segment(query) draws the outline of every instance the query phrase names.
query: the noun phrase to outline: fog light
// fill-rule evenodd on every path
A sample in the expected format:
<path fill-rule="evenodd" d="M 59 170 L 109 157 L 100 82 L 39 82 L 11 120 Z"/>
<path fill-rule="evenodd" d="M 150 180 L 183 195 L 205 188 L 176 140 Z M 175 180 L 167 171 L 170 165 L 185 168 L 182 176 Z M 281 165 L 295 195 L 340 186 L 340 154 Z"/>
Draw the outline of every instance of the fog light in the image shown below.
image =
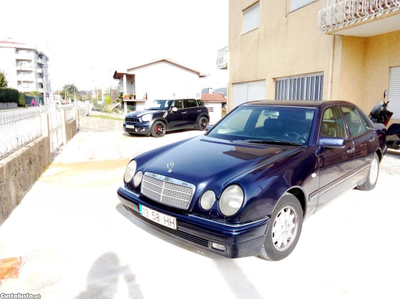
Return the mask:
<path fill-rule="evenodd" d="M 222 252 L 226 251 L 226 247 L 223 245 L 216 243 L 212 242 L 211 247 L 214 249 L 221 251 L 224 251 Z"/>

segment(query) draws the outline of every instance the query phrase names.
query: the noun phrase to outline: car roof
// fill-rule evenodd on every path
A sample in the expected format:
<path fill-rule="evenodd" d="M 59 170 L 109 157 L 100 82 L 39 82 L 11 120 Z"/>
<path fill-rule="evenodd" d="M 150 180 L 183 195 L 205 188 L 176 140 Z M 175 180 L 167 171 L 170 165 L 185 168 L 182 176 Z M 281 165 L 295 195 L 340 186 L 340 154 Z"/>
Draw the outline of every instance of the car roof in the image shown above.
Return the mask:
<path fill-rule="evenodd" d="M 347 105 L 354 106 L 354 104 L 350 102 L 346 101 L 320 101 L 294 100 L 255 100 L 257 101 L 252 101 L 243 103 L 241 106 L 270 106 L 301 107 L 315 108 L 320 107 L 322 108 L 326 106 L 337 105 L 341 104 L 342 105 Z"/>

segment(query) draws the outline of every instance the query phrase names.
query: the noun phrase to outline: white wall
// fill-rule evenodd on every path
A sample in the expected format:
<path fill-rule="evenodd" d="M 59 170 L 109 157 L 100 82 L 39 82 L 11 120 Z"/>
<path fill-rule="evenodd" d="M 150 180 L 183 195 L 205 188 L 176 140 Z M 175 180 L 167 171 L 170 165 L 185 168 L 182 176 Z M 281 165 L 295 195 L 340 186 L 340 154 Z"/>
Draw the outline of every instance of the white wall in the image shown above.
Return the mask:
<path fill-rule="evenodd" d="M 209 112 L 210 120 L 210 125 L 214 125 L 215 124 L 220 120 L 222 116 L 222 104 L 220 103 L 205 103 L 205 106 L 208 108 L 214 107 L 214 111 L 213 112 Z"/>
<path fill-rule="evenodd" d="M 142 99 L 147 92 L 148 103 L 155 99 L 168 99 L 188 97 L 193 98 L 200 98 L 201 90 L 201 82 L 198 74 L 164 61 L 137 68 L 127 73 L 134 73 L 135 75 L 136 99 Z"/>

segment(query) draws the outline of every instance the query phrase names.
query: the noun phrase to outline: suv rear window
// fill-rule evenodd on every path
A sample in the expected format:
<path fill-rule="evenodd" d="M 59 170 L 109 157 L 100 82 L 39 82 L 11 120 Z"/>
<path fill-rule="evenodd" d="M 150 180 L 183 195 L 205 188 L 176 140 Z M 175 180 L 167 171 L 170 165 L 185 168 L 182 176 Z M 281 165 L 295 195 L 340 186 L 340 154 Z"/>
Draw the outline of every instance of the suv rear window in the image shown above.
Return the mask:
<path fill-rule="evenodd" d="M 204 106 L 204 104 L 202 100 L 197 100 L 198 106 Z"/>

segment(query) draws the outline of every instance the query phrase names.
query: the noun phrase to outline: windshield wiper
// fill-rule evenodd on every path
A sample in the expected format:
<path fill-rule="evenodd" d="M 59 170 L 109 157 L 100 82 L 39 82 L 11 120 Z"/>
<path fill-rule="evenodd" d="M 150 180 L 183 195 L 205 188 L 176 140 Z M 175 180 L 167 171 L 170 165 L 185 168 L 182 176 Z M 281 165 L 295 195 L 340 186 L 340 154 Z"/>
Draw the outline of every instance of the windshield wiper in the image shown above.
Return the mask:
<path fill-rule="evenodd" d="M 303 144 L 298 143 L 290 142 L 275 140 L 247 140 L 245 141 L 250 143 L 267 144 L 274 144 L 285 145 L 302 146 Z"/>

